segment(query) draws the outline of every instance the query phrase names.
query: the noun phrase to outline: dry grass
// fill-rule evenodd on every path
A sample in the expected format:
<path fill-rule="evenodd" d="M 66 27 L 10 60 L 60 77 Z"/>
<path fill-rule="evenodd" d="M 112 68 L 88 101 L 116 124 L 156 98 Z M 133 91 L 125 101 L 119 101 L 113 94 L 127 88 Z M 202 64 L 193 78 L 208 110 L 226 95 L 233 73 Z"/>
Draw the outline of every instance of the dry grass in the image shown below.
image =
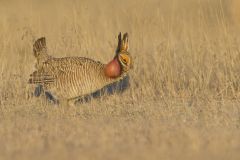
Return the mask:
<path fill-rule="evenodd" d="M 173 0 L 169 1 L 165 0 L 119 1 L 112 0 L 94 1 L 78 1 L 56 0 L 50 2 L 46 0 L 36 1 L 25 0 L 12 2 L 0 1 L 0 131 L 0 159 L 161 159 L 239 159 L 240 139 L 240 76 L 239 30 L 232 23 L 233 16 L 231 6 L 227 0 Z M 106 63 L 113 57 L 118 31 L 129 32 L 130 38 L 130 50 L 134 58 L 134 68 L 130 75 L 131 86 L 126 92 L 103 97 L 75 107 L 54 106 L 48 103 L 43 98 L 33 98 L 28 96 L 32 89 L 27 83 L 29 74 L 33 71 L 34 61 L 32 54 L 32 46 L 33 40 L 41 36 L 46 36 L 50 52 L 57 56 L 70 56 L 74 55 L 90 57 Z"/>
<path fill-rule="evenodd" d="M 240 1 L 238 0 L 231 0 L 230 3 L 231 1 L 230 5 L 229 10 L 232 16 L 231 18 L 232 20 L 235 24 L 235 26 L 236 24 L 238 28 L 240 24 Z"/>

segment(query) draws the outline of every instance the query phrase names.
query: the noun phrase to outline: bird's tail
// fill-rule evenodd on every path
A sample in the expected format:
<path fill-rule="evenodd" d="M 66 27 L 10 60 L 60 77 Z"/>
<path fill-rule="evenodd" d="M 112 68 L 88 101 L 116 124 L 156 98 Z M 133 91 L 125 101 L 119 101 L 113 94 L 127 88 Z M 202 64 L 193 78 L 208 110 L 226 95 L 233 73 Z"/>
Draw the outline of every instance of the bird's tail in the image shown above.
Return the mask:
<path fill-rule="evenodd" d="M 34 42 L 33 47 L 33 52 L 35 57 L 37 58 L 38 62 L 43 62 L 45 61 L 50 57 L 47 52 L 46 39 L 45 37 L 42 37 L 38 39 Z"/>

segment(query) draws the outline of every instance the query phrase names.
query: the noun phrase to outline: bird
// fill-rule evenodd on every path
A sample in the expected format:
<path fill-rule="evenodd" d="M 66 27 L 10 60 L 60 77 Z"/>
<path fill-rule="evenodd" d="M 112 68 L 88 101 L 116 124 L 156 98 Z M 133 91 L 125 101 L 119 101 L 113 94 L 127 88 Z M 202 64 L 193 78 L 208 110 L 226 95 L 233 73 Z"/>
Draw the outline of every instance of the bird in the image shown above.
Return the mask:
<path fill-rule="evenodd" d="M 74 105 L 77 100 L 85 96 L 93 93 L 105 87 L 106 86 L 119 81 L 128 76 L 129 71 L 133 65 L 131 54 L 129 52 L 129 42 L 128 33 L 124 33 L 122 37 L 121 31 L 118 35 L 118 43 L 116 51 L 115 49 L 115 54 L 112 60 L 106 64 L 100 62 L 89 58 L 76 56 L 72 57 L 66 57 L 56 58 L 48 54 L 46 42 L 46 38 L 42 37 L 36 40 L 33 45 L 33 52 L 36 59 L 35 70 L 30 76 L 28 83 L 31 84 L 36 85 L 39 90 L 39 87 L 46 93 L 50 94 L 52 98 L 56 100 L 59 103 L 63 102 L 67 102 L 67 104 Z"/>

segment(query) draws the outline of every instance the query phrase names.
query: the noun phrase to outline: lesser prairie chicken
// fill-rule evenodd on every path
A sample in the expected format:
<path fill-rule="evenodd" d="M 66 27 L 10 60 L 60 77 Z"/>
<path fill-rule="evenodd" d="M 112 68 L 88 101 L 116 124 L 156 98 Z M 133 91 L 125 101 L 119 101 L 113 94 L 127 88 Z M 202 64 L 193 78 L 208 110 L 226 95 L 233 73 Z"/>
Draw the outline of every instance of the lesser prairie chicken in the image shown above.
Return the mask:
<path fill-rule="evenodd" d="M 126 32 L 123 36 L 119 32 L 118 39 L 118 44 L 114 58 L 110 62 L 106 64 L 87 58 L 83 57 L 71 57 L 55 58 L 47 54 L 47 50 L 45 37 L 41 38 L 34 42 L 33 49 L 34 55 L 37 59 L 36 70 L 30 75 L 29 84 L 36 84 L 42 86 L 44 92 L 50 93 L 55 99 L 60 100 L 71 102 L 71 103 L 84 96 L 92 93 L 110 84 L 118 81 L 125 77 L 132 65 L 132 60 L 131 56 L 128 51 L 129 45 L 128 39 L 128 35 Z"/>

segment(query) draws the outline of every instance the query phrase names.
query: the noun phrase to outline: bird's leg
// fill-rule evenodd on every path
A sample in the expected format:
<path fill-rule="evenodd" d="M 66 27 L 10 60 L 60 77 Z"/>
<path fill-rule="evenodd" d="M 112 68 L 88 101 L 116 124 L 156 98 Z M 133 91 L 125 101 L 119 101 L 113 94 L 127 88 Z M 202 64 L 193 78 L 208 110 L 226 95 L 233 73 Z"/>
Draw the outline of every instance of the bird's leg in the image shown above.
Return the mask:
<path fill-rule="evenodd" d="M 59 104 L 59 100 L 55 97 L 49 92 L 48 93 L 46 90 L 45 95 L 48 101 L 52 102 L 53 104 L 57 104 L 58 105 Z"/>
<path fill-rule="evenodd" d="M 43 86 L 41 85 L 37 85 L 35 88 L 34 92 L 34 96 L 39 97 L 43 91 Z"/>

